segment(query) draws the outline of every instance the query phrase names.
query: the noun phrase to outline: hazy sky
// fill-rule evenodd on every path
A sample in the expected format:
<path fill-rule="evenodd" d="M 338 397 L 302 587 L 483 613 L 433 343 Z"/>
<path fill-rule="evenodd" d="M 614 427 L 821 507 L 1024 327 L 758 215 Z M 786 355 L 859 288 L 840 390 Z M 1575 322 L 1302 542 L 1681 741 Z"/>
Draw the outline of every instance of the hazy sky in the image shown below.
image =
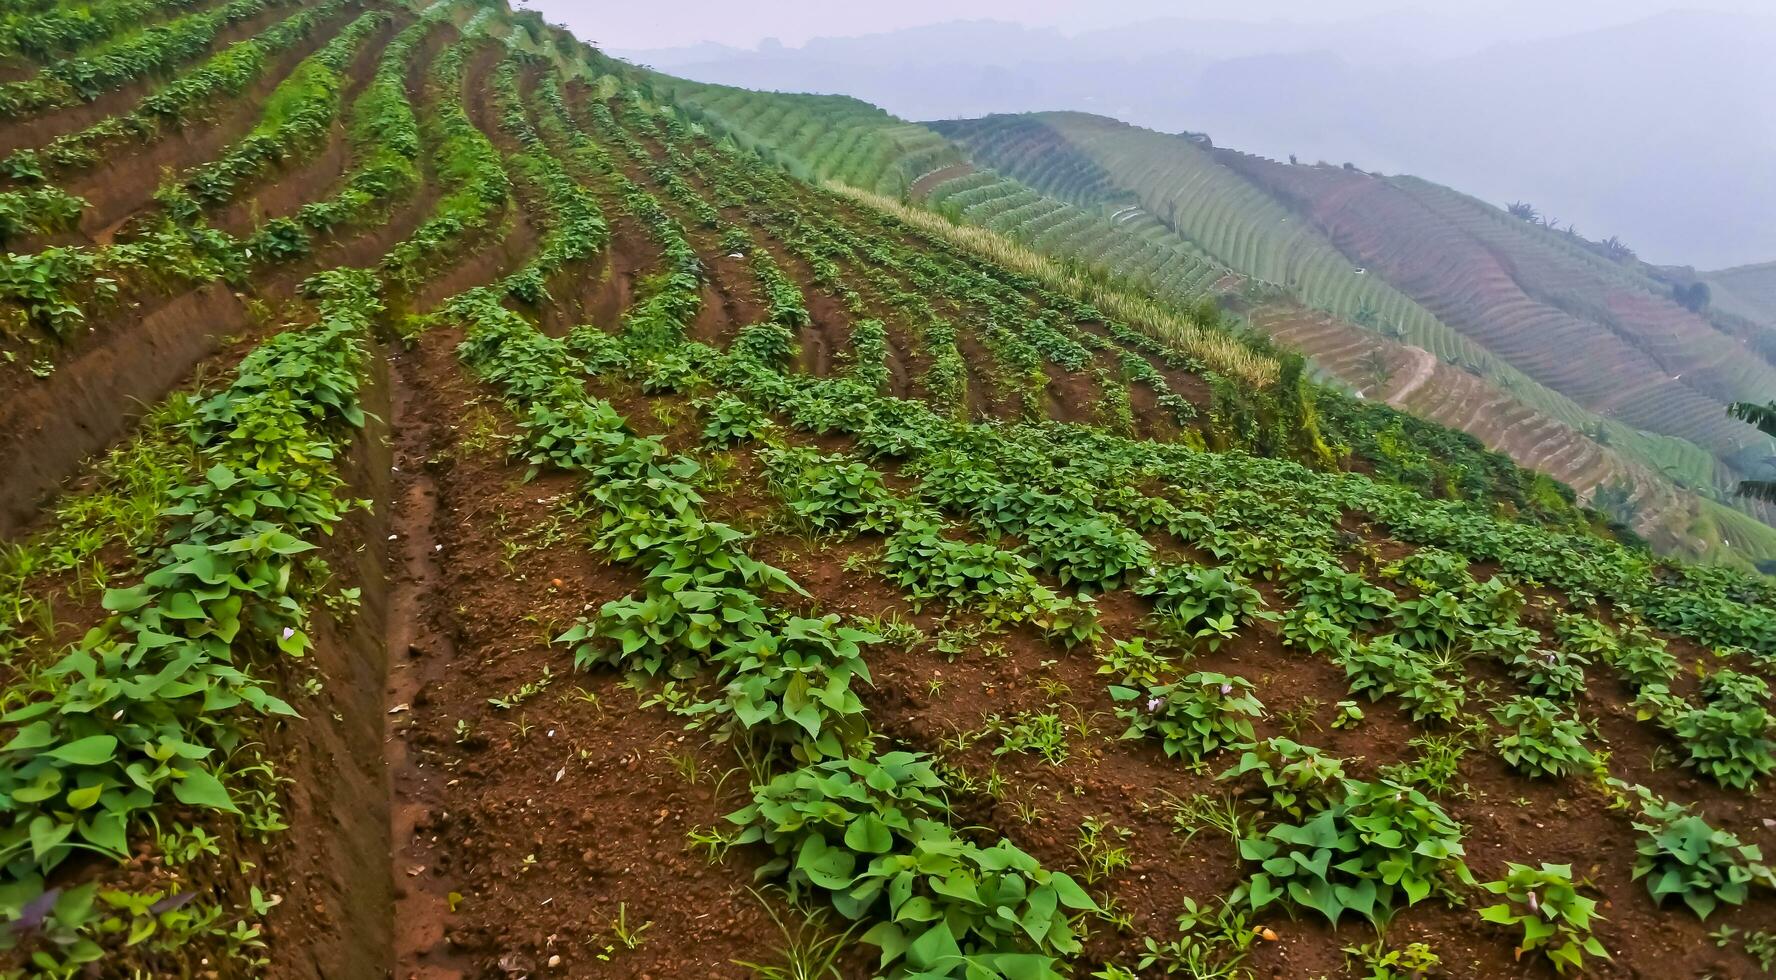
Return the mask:
<path fill-rule="evenodd" d="M 1769 12 L 1773 0 L 1702 0 L 1692 3 L 1670 0 L 1356 0 L 1248 0 L 1241 4 L 1147 0 L 1099 0 L 1085 5 L 1074 0 L 897 0 L 891 3 L 863 3 L 850 0 L 778 0 L 739 3 L 734 0 L 677 0 L 615 4 L 589 4 L 582 0 L 519 0 L 519 5 L 541 11 L 551 22 L 565 24 L 583 39 L 611 49 L 648 49 L 713 41 L 747 48 L 770 36 L 793 47 L 813 37 L 858 35 L 960 19 L 988 18 L 1073 30 L 1115 26 L 1154 17 L 1250 21 L 1291 20 L 1300 22 L 1342 20 L 1402 10 L 1414 10 L 1457 18 L 1513 19 L 1525 34 L 1549 35 L 1625 22 L 1676 6 L 1749 12 Z"/>

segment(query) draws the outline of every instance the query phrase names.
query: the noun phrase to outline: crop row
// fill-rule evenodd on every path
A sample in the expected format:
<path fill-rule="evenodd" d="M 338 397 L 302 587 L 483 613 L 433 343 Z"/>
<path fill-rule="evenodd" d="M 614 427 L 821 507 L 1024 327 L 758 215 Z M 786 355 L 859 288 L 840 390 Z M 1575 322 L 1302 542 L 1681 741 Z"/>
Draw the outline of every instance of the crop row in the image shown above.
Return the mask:
<path fill-rule="evenodd" d="M 15 118 L 91 101 L 112 88 L 156 74 L 199 57 L 209 49 L 214 38 L 229 26 L 252 18 L 272 7 L 291 4 L 295 0 L 235 0 L 215 9 L 196 12 L 166 23 L 151 25 L 87 55 L 51 63 L 33 78 L 0 84 L 0 118 Z"/>
<path fill-rule="evenodd" d="M 902 424 L 894 426 L 894 431 L 884 431 L 879 428 L 886 420 L 879 417 L 872 422 L 866 422 L 870 400 L 854 392 L 841 394 L 836 386 L 842 383 L 838 381 L 806 382 L 810 386 L 818 386 L 818 392 L 809 392 L 807 398 L 793 397 L 788 401 L 774 401 L 772 406 L 796 419 L 799 424 L 806 425 L 818 431 L 828 431 L 836 428 L 840 431 L 850 432 L 860 439 L 866 438 L 871 445 L 882 447 L 894 446 L 893 455 L 904 456 L 908 451 L 908 447 L 915 447 L 932 441 L 934 432 L 944 432 L 945 424 L 930 417 L 920 418 L 916 412 L 909 419 L 906 414 L 910 406 L 900 406 L 893 409 L 895 421 Z M 1250 571 L 1261 572 L 1277 560 L 1275 550 L 1265 550 L 1255 553 L 1238 550 L 1230 552 L 1224 550 L 1231 546 L 1237 549 L 1249 548 L 1257 544 L 1257 540 L 1249 536 L 1245 537 L 1246 545 L 1237 545 L 1237 538 L 1217 546 L 1209 539 L 1203 539 L 1199 533 L 1195 540 L 1202 547 L 1223 549 L 1220 553 L 1234 557 L 1237 563 L 1256 562 L 1242 566 Z M 1423 626 L 1414 627 L 1415 633 L 1408 634 L 1421 638 L 1413 642 L 1431 645 L 1431 649 L 1472 627 L 1464 621 L 1450 621 L 1457 625 L 1432 627 L 1428 632 Z M 1360 691 L 1375 689 L 1364 678 L 1378 676 L 1391 677 L 1396 674 L 1375 675 L 1369 672 L 1380 668 L 1394 673 L 1403 668 L 1395 666 L 1393 661 L 1369 657 L 1363 662 L 1369 665 L 1364 668 L 1365 673 L 1355 675 Z M 1549 672 L 1532 659 L 1526 660 L 1522 653 L 1516 653 L 1511 658 L 1527 664 L 1526 683 L 1535 684 L 1544 683 L 1540 678 L 1546 678 L 1546 683 L 1563 683 L 1555 680 L 1563 675 Z M 1665 819 L 1667 826 L 1688 821 L 1687 827 L 1694 827 L 1694 818 L 1670 809 L 1658 810 L 1663 804 L 1648 803 L 1649 820 Z M 1120 478 L 1101 472 L 1087 475 L 1085 481 L 1090 487 L 1099 488 L 1107 486 L 1128 486 L 1138 481 L 1125 474 L 1119 474 Z M 1107 443 L 1100 437 L 1089 452 L 1077 453 L 1069 449 L 1058 450 L 1069 460 L 1100 460 L 1114 457 L 1114 453 L 1105 453 Z M 1004 489 L 1008 483 L 1015 483 L 1008 473 L 981 474 L 979 486 L 988 487 L 1000 495 L 994 499 L 1008 499 L 1003 495 L 1015 492 Z M 993 450 L 983 448 L 981 436 L 971 436 L 966 456 L 958 457 L 970 460 L 970 469 L 981 465 L 978 461 L 994 459 Z M 820 516 L 829 511 L 814 508 L 814 501 L 798 496 L 790 500 L 804 518 L 819 521 L 828 521 L 833 518 Z M 1244 514 L 1244 519 L 1268 529 L 1277 529 L 1280 515 L 1275 512 L 1277 508 L 1272 503 L 1262 517 L 1255 513 Z M 1271 891 L 1267 889 L 1268 881 L 1261 883 L 1259 878 L 1254 878 L 1248 896 L 1260 907 L 1272 900 Z M 1208 615 L 1200 621 L 1193 618 L 1200 614 L 1191 614 L 1191 618 L 1184 619 L 1181 624 L 1193 638 L 1202 638 L 1201 627 L 1195 623 L 1211 624 L 1220 621 L 1216 615 Z M 1519 722 L 1520 731 L 1501 743 L 1514 752 L 1519 745 L 1534 744 L 1525 740 L 1542 737 L 1538 735 L 1525 735 L 1521 725 L 1529 722 Z M 1436 622 L 1422 619 L 1424 615 L 1437 607 L 1428 599 L 1415 601 L 1412 605 L 1417 622 Z M 871 486 L 871 477 L 863 476 L 845 480 L 843 484 L 830 484 L 822 480 L 815 484 L 821 486 Z M 1138 556 L 1127 561 L 1106 565 L 1094 563 L 1091 567 L 1106 569 L 1138 567 L 1142 560 Z M 1333 512 L 1323 519 L 1325 531 L 1317 532 L 1320 541 L 1329 540 L 1337 511 Z M 750 393 L 770 391 L 781 385 L 773 379 L 767 383 L 761 380 L 749 389 Z M 1507 620 L 1491 628 L 1499 636 L 1513 635 L 1511 621 Z M 1247 497 L 1242 494 L 1242 499 L 1249 504 L 1268 503 L 1272 498 L 1268 493 Z M 1711 889 L 1695 893 L 1696 902 L 1713 902 L 1714 891 Z M 917 563 L 934 560 L 943 549 L 935 543 L 935 539 L 928 539 L 927 547 L 938 547 L 940 551 L 921 559 L 912 559 Z M 847 506 L 845 511 L 858 513 L 867 520 L 870 512 L 868 502 L 869 496 L 866 492 L 862 511 L 855 511 Z M 1174 476 L 1174 486 L 1200 486 L 1203 481 L 1199 478 L 1187 482 Z M 1226 625 L 1216 628 L 1225 629 L 1237 627 L 1241 620 L 1237 613 L 1225 621 Z M 1361 792 L 1359 787 L 1345 786 L 1340 792 L 1347 794 L 1346 798 Z M 1544 712 L 1543 707 L 1525 701 L 1519 710 L 1533 708 L 1535 712 Z M 1177 515 L 1179 529 L 1188 528 L 1191 522 L 1182 515 Z M 1317 574 L 1323 576 L 1329 574 L 1335 563 L 1327 562 Z M 932 486 L 933 474 L 921 471 L 925 486 Z M 1014 530 L 1029 531 L 1030 525 L 1023 523 L 1010 526 Z M 1205 502 L 1216 495 L 1212 492 L 1204 492 L 1199 499 Z M 896 546 L 891 541 L 888 561 L 893 562 Z M 1442 575 L 1427 569 L 1412 573 L 1418 575 Z M 1068 513 L 1069 523 L 1076 523 L 1081 514 Z M 1652 863 L 1656 863 L 1659 852 L 1656 847 L 1649 853 L 1653 855 Z M 1330 918 L 1337 918 L 1337 909 L 1325 910 Z M 1491 595 L 1501 595 L 1498 585 L 1493 585 Z M 1358 911 L 1369 915 L 1370 906 L 1364 905 Z M 1466 589 L 1480 588 L 1469 579 Z M 1054 472 L 1046 468 L 1031 468 L 1035 472 Z M 1665 897 L 1666 891 L 1655 891 L 1655 897 Z M 1466 576 L 1464 561 L 1460 566 L 1462 576 Z M 1534 719 L 1545 718 L 1544 714 L 1532 714 Z M 917 535 L 917 531 L 909 528 L 905 533 Z M 998 515 L 1000 511 L 990 510 L 986 514 Z M 1653 816 L 1654 810 L 1665 815 L 1661 817 Z M 1762 727 L 1768 728 L 1767 713 Z M 1299 500 L 1283 494 L 1284 499 Z M 1404 655 L 1397 652 L 1392 655 L 1398 658 Z M 807 473 L 805 461 L 801 472 Z M 1729 853 L 1722 860 L 1732 860 Z M 1290 541 L 1291 545 L 1298 546 L 1300 542 Z M 1557 688 L 1540 688 L 1552 692 Z M 1761 704 L 1753 710 L 1763 711 Z M 1502 709 L 1501 713 L 1515 717 Z M 988 608 L 1017 608 L 1013 606 Z M 1534 725 L 1540 725 L 1542 721 L 1536 720 Z M 1384 681 L 1389 686 L 1395 681 Z M 1754 864 L 1753 870 L 1762 867 Z M 1353 654 L 1352 664 L 1357 663 Z M 1529 731 L 1541 731 L 1532 727 Z M 995 515 L 994 520 L 1003 519 Z M 910 550 L 907 554 L 918 554 Z M 1191 588 L 1201 587 L 1194 584 Z"/>
<path fill-rule="evenodd" d="M 237 42 L 143 98 L 131 111 L 107 118 L 87 128 L 57 137 L 41 147 L 17 150 L 0 163 L 0 170 L 19 181 L 46 181 L 93 168 L 107 159 L 107 151 L 164 138 L 168 131 L 192 122 L 231 96 L 238 96 L 264 74 L 275 56 L 294 47 L 346 7 L 342 0 L 308 6 L 251 38 Z"/>
<path fill-rule="evenodd" d="M 390 19 L 387 13 L 373 10 L 354 19 L 318 52 L 304 61 L 269 95 L 257 126 L 215 160 L 203 164 L 162 185 L 155 195 L 159 204 L 177 221 L 192 221 L 203 211 L 236 199 L 252 181 L 260 179 L 290 158 L 309 154 L 324 142 L 342 109 L 342 98 L 349 81 L 344 74 L 360 54 L 360 49 Z"/>
<path fill-rule="evenodd" d="M 188 288 L 223 279 L 241 281 L 255 263 L 291 259 L 291 252 L 253 254 L 249 245 L 203 223 L 197 203 L 175 186 L 165 190 L 166 212 L 141 218 L 124 241 L 93 246 L 56 246 L 25 254 L 8 253 L 0 262 L 0 297 L 13 303 L 11 314 L 60 338 L 117 300 L 124 288 Z M 218 172 L 232 175 L 224 184 L 293 154 L 325 132 L 338 108 L 339 77 L 333 64 L 351 58 L 356 45 L 382 22 L 384 15 L 368 13 L 324 51 L 308 61 L 278 90 L 285 97 L 269 102 L 258 129 L 226 152 Z M 183 178 L 198 186 L 210 186 L 200 173 Z"/>
<path fill-rule="evenodd" d="M 590 495 L 601 511 L 596 544 L 613 559 L 648 569 L 644 595 L 612 602 L 563 637 L 583 663 L 607 662 L 664 676 L 690 663 L 711 669 L 726 693 L 708 706 L 722 726 L 744 731 L 788 769 L 755 789 L 756 804 L 734 815 L 747 842 L 758 840 L 785 856 L 777 870 L 796 891 L 829 896 L 842 912 L 856 919 L 889 912 L 864 938 L 882 948 L 884 968 L 929 970 L 965 955 L 984 968 L 1014 961 L 1038 962 L 1021 944 L 1063 951 L 1073 946 L 1064 915 L 1044 895 L 1077 909 L 1091 903 L 1064 875 L 1050 875 L 1008 844 L 982 849 L 949 831 L 937 776 L 915 755 L 871 751 L 852 679 L 868 679 L 861 648 L 879 638 L 841 625 L 835 617 L 807 618 L 770 605 L 770 593 L 799 591 L 786 575 L 745 555 L 737 532 L 703 518 L 693 486 L 697 465 L 629 432 L 611 407 L 584 394 L 584 362 L 482 293 L 451 303 L 451 314 L 471 325 L 461 353 L 472 368 L 502 390 L 525 424 L 533 462 L 588 474 Z M 639 376 L 655 377 L 683 337 L 632 317 L 621 339 Z M 731 359 L 751 370 L 775 371 L 776 346 L 752 335 L 787 330 L 779 321 L 750 326 L 737 341 Z M 974 878 L 983 896 L 1002 892 L 1001 902 L 958 901 L 942 883 Z M 656 204 L 633 211 L 646 226 L 672 230 Z M 795 812 L 824 813 L 815 824 L 789 818 Z M 640 205 L 646 193 L 632 187 L 623 200 Z M 914 901 L 939 916 L 911 915 Z M 812 702 L 799 692 L 822 691 Z"/>
<path fill-rule="evenodd" d="M 203 0 L 106 0 L 91 5 L 62 7 L 31 14 L 13 15 L 0 19 L 0 53 L 20 56 L 41 62 L 74 54 L 171 11 L 199 5 Z"/>
<path fill-rule="evenodd" d="M 335 272 L 318 276 L 305 287 L 320 309 L 316 325 L 279 334 L 247 355 L 232 384 L 197 404 L 186 430 L 202 469 L 196 480 L 171 491 L 170 520 L 139 584 L 105 592 L 106 619 L 14 690 L 4 722 L 17 728 L 0 753 L 0 791 L 12 801 L 0 842 L 7 885 L 21 907 L 44 891 L 44 876 L 83 851 L 125 860 L 144 822 L 175 805 L 235 815 L 249 834 L 266 835 L 284 826 L 269 768 L 244 746 L 262 720 L 296 715 L 269 680 L 268 659 L 302 656 L 310 647 L 309 616 L 329 576 L 311 560 L 318 541 L 358 503 L 347 498 L 338 460 L 365 418 L 358 402 L 370 325 L 380 311 L 374 280 L 363 273 Z M 40 968 L 93 962 L 102 955 L 98 938 L 121 933 L 155 937 L 152 949 L 168 949 L 212 928 L 220 911 L 162 918 L 158 894 L 133 909 L 128 895 L 107 893 L 105 914 L 94 914 L 94 885 L 83 886 L 36 924 L 60 949 Z"/>

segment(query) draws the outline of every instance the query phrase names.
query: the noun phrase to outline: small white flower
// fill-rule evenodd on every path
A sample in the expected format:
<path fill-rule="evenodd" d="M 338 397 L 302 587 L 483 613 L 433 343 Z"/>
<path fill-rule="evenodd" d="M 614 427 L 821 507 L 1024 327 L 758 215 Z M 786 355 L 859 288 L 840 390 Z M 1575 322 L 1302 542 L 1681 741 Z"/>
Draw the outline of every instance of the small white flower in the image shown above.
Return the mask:
<path fill-rule="evenodd" d="M 1223 683 L 1220 688 L 1220 692 L 1222 696 L 1227 696 L 1233 693 L 1234 688 L 1231 683 Z"/>
<path fill-rule="evenodd" d="M 1156 697 L 1148 699 L 1147 706 L 1147 711 L 1150 713 L 1157 712 L 1163 702 L 1162 699 Z"/>
<path fill-rule="evenodd" d="M 290 627 L 285 627 L 282 631 L 282 639 L 287 641 L 293 637 L 295 633 L 294 629 Z"/>

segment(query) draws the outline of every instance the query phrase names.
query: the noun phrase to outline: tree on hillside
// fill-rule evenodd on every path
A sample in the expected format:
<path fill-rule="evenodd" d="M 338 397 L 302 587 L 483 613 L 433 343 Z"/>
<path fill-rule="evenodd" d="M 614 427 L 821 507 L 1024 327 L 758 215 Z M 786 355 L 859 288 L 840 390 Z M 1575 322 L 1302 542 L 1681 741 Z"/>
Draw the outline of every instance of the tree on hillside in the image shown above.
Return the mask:
<path fill-rule="evenodd" d="M 1536 222 L 1540 216 L 1538 209 L 1528 202 L 1513 202 L 1507 206 L 1507 211 L 1510 215 L 1526 221 Z"/>
<path fill-rule="evenodd" d="M 1753 425 L 1766 435 L 1776 437 L 1776 401 L 1763 405 L 1746 402 L 1737 402 L 1729 405 L 1727 411 L 1730 416 Z M 1766 480 L 1748 480 L 1740 482 L 1736 491 L 1739 495 L 1766 502 L 1776 503 L 1776 481 Z"/>
<path fill-rule="evenodd" d="M 1613 235 L 1599 243 L 1605 255 L 1613 261 L 1623 262 L 1634 258 L 1636 254 L 1633 249 Z"/>
<path fill-rule="evenodd" d="M 1700 312 L 1708 307 L 1711 300 L 1711 291 L 1705 282 L 1697 281 L 1687 285 L 1679 283 L 1672 286 L 1673 300 L 1692 312 Z"/>

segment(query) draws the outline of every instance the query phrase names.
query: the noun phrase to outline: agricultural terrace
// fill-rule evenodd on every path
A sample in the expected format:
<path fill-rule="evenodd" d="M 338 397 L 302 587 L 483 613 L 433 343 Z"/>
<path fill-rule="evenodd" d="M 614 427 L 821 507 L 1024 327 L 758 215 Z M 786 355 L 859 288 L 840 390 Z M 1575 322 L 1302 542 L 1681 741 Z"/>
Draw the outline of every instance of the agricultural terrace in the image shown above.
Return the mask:
<path fill-rule="evenodd" d="M 1312 384 L 1302 357 L 1231 329 L 1214 302 L 1181 303 L 927 208 L 889 182 L 822 184 L 881 147 L 867 130 L 822 169 L 782 168 L 868 114 L 856 103 L 770 124 L 795 146 L 736 138 L 701 104 L 523 13 L 480 0 L 65 4 L 12 0 L 0 9 L 16 98 L 5 104 L 7 255 L 0 262 L 0 452 L 5 452 L 0 561 L 0 976 L 853 977 L 924 978 L 1753 975 L 1771 966 L 1776 878 L 1768 864 L 1776 594 L 1761 578 L 1657 557 L 1555 482 L 1434 423 Z"/>

